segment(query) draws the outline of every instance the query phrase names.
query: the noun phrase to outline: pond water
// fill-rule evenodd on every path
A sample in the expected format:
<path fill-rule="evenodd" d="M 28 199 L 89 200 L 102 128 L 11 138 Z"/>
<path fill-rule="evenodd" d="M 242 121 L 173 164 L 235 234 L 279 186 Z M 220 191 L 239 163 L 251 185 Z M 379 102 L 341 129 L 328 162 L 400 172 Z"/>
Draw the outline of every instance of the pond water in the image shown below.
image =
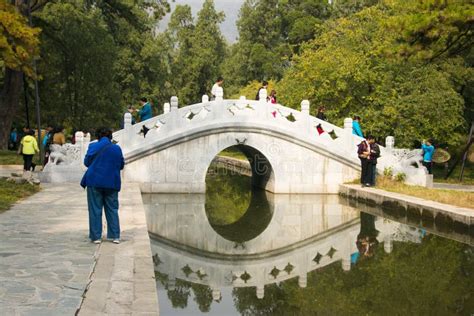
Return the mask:
<path fill-rule="evenodd" d="M 444 229 L 441 225 L 413 221 L 389 212 L 350 201 L 335 195 L 274 195 L 264 191 L 252 190 L 249 177 L 229 174 L 224 170 L 211 168 L 207 181 L 207 195 L 187 194 L 163 194 L 143 195 L 146 211 L 156 275 L 161 315 L 374 315 L 383 313 L 389 315 L 473 315 L 474 308 L 474 238 L 467 233 Z"/>

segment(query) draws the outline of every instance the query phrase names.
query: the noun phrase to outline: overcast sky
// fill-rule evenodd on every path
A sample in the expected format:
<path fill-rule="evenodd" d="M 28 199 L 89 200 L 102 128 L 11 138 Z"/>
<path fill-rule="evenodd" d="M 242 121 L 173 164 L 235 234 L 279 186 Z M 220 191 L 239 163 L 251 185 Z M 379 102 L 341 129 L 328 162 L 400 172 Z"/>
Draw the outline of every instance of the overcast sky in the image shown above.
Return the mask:
<path fill-rule="evenodd" d="M 225 38 L 230 42 L 235 42 L 238 35 L 236 24 L 235 24 L 238 17 L 239 10 L 244 1 L 245 0 L 214 0 L 215 6 L 217 11 L 224 11 L 226 17 L 224 22 L 221 25 L 221 30 Z M 193 16 L 196 17 L 198 12 L 201 8 L 204 0 L 175 0 L 175 2 L 170 1 L 172 11 L 178 5 L 184 5 L 186 4 L 190 6 L 192 10 Z M 160 24 L 159 29 L 164 30 L 169 21 L 170 15 L 167 15 Z"/>

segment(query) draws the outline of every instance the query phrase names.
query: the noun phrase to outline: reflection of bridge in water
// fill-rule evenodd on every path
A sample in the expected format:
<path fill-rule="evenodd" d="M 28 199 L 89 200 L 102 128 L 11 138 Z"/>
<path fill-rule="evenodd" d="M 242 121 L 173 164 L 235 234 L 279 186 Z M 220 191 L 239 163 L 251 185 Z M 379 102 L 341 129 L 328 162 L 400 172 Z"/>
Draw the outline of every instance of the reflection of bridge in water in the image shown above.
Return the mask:
<path fill-rule="evenodd" d="M 324 267 L 340 260 L 344 271 L 351 269 L 351 255 L 358 252 L 356 243 L 361 227 L 358 210 L 341 202 L 339 196 L 313 195 L 267 195 L 273 216 L 270 222 L 261 234 L 251 240 L 240 243 L 227 240 L 218 234 L 208 222 L 205 210 L 205 195 L 178 195 L 144 195 L 147 212 L 148 229 L 151 235 L 151 244 L 157 271 L 168 276 L 170 287 L 178 279 L 209 286 L 212 290 L 214 299 L 219 299 L 221 287 L 256 287 L 257 297 L 263 298 L 265 285 L 279 282 L 298 277 L 298 282 L 301 287 L 306 287 L 308 272 Z M 379 231 L 377 239 L 384 243 L 384 249 L 389 254 L 392 249 L 392 240 L 408 240 L 417 242 L 421 241 L 421 230 L 380 218 L 375 220 L 375 228 Z"/>

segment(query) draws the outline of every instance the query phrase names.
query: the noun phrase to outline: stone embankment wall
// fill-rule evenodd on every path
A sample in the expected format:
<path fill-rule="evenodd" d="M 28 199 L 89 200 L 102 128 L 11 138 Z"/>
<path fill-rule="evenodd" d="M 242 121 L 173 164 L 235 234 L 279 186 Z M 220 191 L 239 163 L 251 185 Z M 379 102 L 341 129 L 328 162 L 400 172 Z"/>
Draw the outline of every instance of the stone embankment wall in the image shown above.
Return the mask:
<path fill-rule="evenodd" d="M 212 161 L 212 165 L 213 165 L 220 168 L 224 168 L 232 172 L 234 172 L 242 175 L 251 177 L 252 176 L 252 172 L 250 164 L 247 160 L 243 160 L 235 158 L 223 156 L 216 156 L 214 160 Z"/>
<path fill-rule="evenodd" d="M 390 217 L 408 224 L 419 226 L 420 225 L 429 229 L 434 229 L 440 234 L 459 235 L 458 241 L 474 244 L 474 209 L 464 208 L 440 203 L 415 197 L 400 194 L 372 188 L 362 188 L 357 185 L 350 185 L 344 184 L 340 186 L 340 195 L 347 197 L 355 203 L 360 211 L 366 211 L 370 213 L 376 212 L 383 213 L 384 217 Z"/>

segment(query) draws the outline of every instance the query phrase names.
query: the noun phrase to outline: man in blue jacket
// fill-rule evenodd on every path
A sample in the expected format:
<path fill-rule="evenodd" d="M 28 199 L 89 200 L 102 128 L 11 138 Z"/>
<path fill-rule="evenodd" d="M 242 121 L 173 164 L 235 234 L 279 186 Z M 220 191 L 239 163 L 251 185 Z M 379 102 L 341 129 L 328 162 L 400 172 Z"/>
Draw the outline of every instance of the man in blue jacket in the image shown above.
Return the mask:
<path fill-rule="evenodd" d="M 153 116 L 151 104 L 146 100 L 148 99 L 144 97 L 140 99 L 140 103 L 142 104 L 142 107 L 138 112 L 140 118 L 140 122 L 142 122 L 149 119 Z"/>
<path fill-rule="evenodd" d="M 112 240 L 116 244 L 120 243 L 120 228 L 118 212 L 119 205 L 118 194 L 121 188 L 121 177 L 120 172 L 124 166 L 124 159 L 121 149 L 118 145 L 111 143 L 112 135 L 112 131 L 107 128 L 100 128 L 97 134 L 98 141 L 90 144 L 84 160 L 84 165 L 89 168 L 84 175 L 81 182 L 81 186 L 87 189 L 87 195 L 89 214 L 89 237 L 91 241 L 97 244 L 101 244 L 102 230 L 102 210 L 104 207 L 107 224 L 107 238 Z"/>

